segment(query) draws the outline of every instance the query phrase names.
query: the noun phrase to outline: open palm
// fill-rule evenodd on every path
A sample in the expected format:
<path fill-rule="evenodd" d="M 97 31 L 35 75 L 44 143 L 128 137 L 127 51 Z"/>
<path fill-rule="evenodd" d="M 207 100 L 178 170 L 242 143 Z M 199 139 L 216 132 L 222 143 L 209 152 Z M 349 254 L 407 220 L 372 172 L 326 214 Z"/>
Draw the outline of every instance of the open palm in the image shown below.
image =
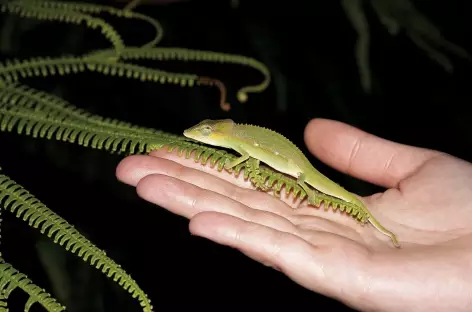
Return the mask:
<path fill-rule="evenodd" d="M 236 179 L 228 174 L 160 150 L 148 156 L 131 156 L 123 160 L 117 168 L 117 176 L 121 181 L 137 187 L 138 194 L 143 198 L 191 220 L 190 229 L 192 233 L 238 249 L 250 257 L 279 270 L 304 287 L 339 300 L 355 308 L 366 311 L 471 311 L 472 304 L 472 164 L 436 151 L 407 146 L 384 140 L 347 125 L 330 120 L 314 119 L 308 125 L 305 132 L 305 141 L 310 151 L 321 160 L 338 170 L 358 178 L 387 188 L 387 191 L 363 198 L 372 213 L 386 227 L 396 234 L 402 249 L 392 247 L 390 240 L 369 225 L 361 226 L 354 220 L 338 212 L 328 212 L 282 196 L 281 200 L 253 189 L 250 183 L 242 178 Z"/>

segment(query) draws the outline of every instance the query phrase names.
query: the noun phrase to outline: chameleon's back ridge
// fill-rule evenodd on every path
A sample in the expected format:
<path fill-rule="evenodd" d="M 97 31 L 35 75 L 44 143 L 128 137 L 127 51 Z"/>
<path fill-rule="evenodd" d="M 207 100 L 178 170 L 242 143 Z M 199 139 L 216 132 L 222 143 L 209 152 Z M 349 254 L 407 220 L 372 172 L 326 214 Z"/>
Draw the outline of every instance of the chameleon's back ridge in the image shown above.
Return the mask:
<path fill-rule="evenodd" d="M 249 124 L 238 124 L 236 123 L 233 128 L 233 134 L 239 136 L 237 137 L 242 138 L 256 142 L 260 145 L 259 147 L 269 150 L 275 154 L 279 153 L 282 154 L 289 153 L 292 157 L 296 157 L 298 161 L 311 165 L 310 161 L 308 159 L 302 151 L 292 142 L 287 138 L 281 134 L 272 130 L 267 128 Z M 296 153 L 294 154 L 294 150 Z"/>

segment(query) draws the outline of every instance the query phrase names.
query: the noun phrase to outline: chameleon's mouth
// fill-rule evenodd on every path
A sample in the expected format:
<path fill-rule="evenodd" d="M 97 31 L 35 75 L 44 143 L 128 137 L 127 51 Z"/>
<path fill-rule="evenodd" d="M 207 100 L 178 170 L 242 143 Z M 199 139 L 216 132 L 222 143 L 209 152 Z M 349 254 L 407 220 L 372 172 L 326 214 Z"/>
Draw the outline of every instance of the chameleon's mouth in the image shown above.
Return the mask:
<path fill-rule="evenodd" d="M 199 141 L 198 140 L 198 138 L 199 136 L 195 134 L 195 133 L 190 130 L 185 130 L 183 133 L 184 136 L 191 139 Z"/>
<path fill-rule="evenodd" d="M 191 132 L 187 130 L 186 129 L 183 133 L 184 136 L 188 138 L 192 138 Z"/>

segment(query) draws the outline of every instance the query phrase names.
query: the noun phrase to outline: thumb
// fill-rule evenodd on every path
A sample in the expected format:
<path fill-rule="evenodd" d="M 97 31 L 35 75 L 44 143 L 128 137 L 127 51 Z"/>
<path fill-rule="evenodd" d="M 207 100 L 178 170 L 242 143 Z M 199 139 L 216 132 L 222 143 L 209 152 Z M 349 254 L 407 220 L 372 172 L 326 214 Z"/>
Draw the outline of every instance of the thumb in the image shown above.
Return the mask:
<path fill-rule="evenodd" d="M 359 291 L 365 288 L 358 285 L 359 280 L 358 276 L 364 274 L 360 268 L 365 266 L 360 264 L 367 262 L 367 251 L 362 247 L 354 243 L 347 246 L 337 245 L 332 243 L 321 246 L 312 245 L 298 236 L 255 223 L 246 221 L 226 214 L 211 212 L 202 212 L 193 217 L 190 223 L 190 230 L 192 234 L 206 238 L 220 244 L 235 248 L 254 259 L 266 265 L 271 266 L 282 272 L 298 284 L 318 293 L 334 298 L 349 304 L 356 305 Z M 324 241 L 324 235 L 336 236 L 325 232 L 315 232 L 315 236 L 319 233 L 319 239 L 312 236 L 314 240 Z M 354 253 L 352 249 L 348 247 L 356 249 Z"/>
<path fill-rule="evenodd" d="M 307 125 L 305 131 L 305 141 L 310 152 L 325 163 L 342 172 L 363 180 L 388 188 L 396 187 L 400 181 L 408 177 L 427 161 L 441 153 L 437 151 L 405 145 L 386 140 L 340 122 L 326 119 L 313 119 Z"/>

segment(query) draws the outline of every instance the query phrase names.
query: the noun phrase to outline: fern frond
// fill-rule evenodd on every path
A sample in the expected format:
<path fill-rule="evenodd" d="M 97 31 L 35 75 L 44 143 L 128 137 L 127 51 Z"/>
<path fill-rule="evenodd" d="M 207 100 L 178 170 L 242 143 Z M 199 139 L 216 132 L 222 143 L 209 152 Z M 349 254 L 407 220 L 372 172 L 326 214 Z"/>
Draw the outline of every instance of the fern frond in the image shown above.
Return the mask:
<path fill-rule="evenodd" d="M 44 307 L 48 311 L 60 312 L 65 310 L 65 307 L 63 306 L 47 292 L 36 285 L 24 274 L 15 269 L 15 268 L 1 259 L 0 268 L 0 311 L 8 311 L 6 301 L 13 290 L 20 288 L 30 296 L 26 303 L 24 311 L 27 312 L 31 309 L 32 305 L 36 302 Z"/>
<path fill-rule="evenodd" d="M 182 86 L 193 86 L 198 82 L 199 76 L 191 74 L 184 74 L 174 73 L 151 69 L 146 67 L 130 64 L 118 62 L 111 62 L 103 60 L 102 58 L 90 57 L 83 58 L 79 57 L 61 57 L 57 58 L 36 58 L 28 60 L 8 60 L 3 64 L 0 65 L 0 79 L 8 83 L 17 81 L 21 78 L 40 76 L 45 77 L 51 75 L 63 75 L 82 72 L 88 70 L 98 72 L 106 75 L 130 78 L 154 82 L 179 84 Z"/>
<path fill-rule="evenodd" d="M 270 74 L 268 68 L 262 63 L 252 58 L 244 56 L 210 51 L 186 49 L 184 48 L 169 47 L 165 48 L 157 47 L 143 49 L 135 47 L 127 47 L 122 51 L 121 58 L 124 60 L 133 60 L 143 59 L 160 61 L 167 60 L 190 61 L 206 62 L 234 64 L 250 67 L 260 72 L 263 76 L 263 81 L 256 85 L 246 86 L 238 90 L 237 95 L 238 100 L 242 103 L 246 102 L 248 99 L 248 93 L 258 93 L 264 91 L 270 85 Z M 112 56 L 113 50 L 100 50 L 92 53 L 88 56 L 93 58 L 94 55 L 100 55 L 101 57 Z"/>
<path fill-rule="evenodd" d="M 98 72 L 106 75 L 138 79 L 142 81 L 158 82 L 163 84 L 166 83 L 179 84 L 182 86 L 193 86 L 198 82 L 199 78 L 198 76 L 193 74 L 175 73 L 152 69 L 142 66 L 125 63 L 107 63 L 99 60 L 95 61 L 92 59 L 84 59 L 87 63 L 87 67 L 89 70 Z"/>
<path fill-rule="evenodd" d="M 3 294 L 0 293 L 0 312 L 8 312 L 8 308 L 6 307 L 8 307 L 6 299 Z"/>
<path fill-rule="evenodd" d="M 144 311 L 147 312 L 152 312 L 152 305 L 144 292 L 131 277 L 120 266 L 107 256 L 105 252 L 101 250 L 81 234 L 70 224 L 52 211 L 32 195 L 28 191 L 5 175 L 0 174 L 0 204 L 7 210 L 13 213 L 34 228 L 39 228 L 40 232 L 46 235 L 54 241 L 72 253 L 77 255 L 103 273 L 109 278 L 118 283 L 123 289 L 128 291 L 133 297 L 138 299 Z M 8 277 L 1 281 L 16 281 L 21 288 L 21 280 L 25 280 L 24 278 L 12 271 L 11 266 L 2 264 L 0 271 L 2 275 Z M 33 287 L 30 289 L 25 286 L 27 292 L 31 289 L 31 293 L 37 297 L 41 294 Z M 44 302 L 48 300 L 46 296 L 39 298 Z M 11 288 L 5 288 L 7 296 Z M 2 282 L 0 288 L 5 286 Z"/>
<path fill-rule="evenodd" d="M 4 64 L 0 64 L 0 79 L 6 82 L 13 82 L 17 81 L 21 78 L 25 78 L 30 77 L 56 75 L 56 74 L 63 75 L 82 72 L 86 70 L 86 64 L 80 57 L 61 57 L 57 58 L 32 58 L 29 60 L 25 60 L 21 61 L 16 59 L 10 60 L 6 60 Z"/>
<path fill-rule="evenodd" d="M 0 90 L 0 131 L 15 131 L 19 134 L 24 134 L 35 137 L 60 140 L 94 148 L 107 150 L 109 152 L 128 153 L 130 154 L 148 152 L 153 149 L 159 148 L 170 142 L 183 139 L 184 137 L 149 128 L 140 127 L 115 119 L 105 118 L 85 112 L 65 101 L 41 91 L 35 90 L 24 86 L 8 85 Z"/>
<path fill-rule="evenodd" d="M 83 57 L 34 58 L 27 60 L 6 60 L 4 64 L 0 64 L 0 88 L 2 80 L 7 83 L 15 82 L 22 78 L 41 76 L 45 77 L 51 75 L 63 75 L 82 72 L 86 70 L 95 71 L 106 75 L 130 78 L 153 82 L 178 84 L 191 87 L 197 84 L 216 84 L 221 92 L 221 107 L 226 110 L 226 92 L 224 86 L 219 80 L 205 77 L 200 77 L 194 74 L 178 73 L 167 72 L 127 63 L 107 61 L 115 56 L 113 50 L 100 50 Z M 147 49 L 135 48 L 125 48 L 121 54 L 123 59 L 138 59 L 143 58 L 159 60 L 173 59 L 187 61 L 199 61 L 240 64 L 258 68 L 265 77 L 263 82 L 257 85 L 244 87 L 238 90 L 237 97 L 242 102 L 247 101 L 247 92 L 262 92 L 270 82 L 270 76 L 266 67 L 256 60 L 243 56 L 205 51 L 170 48 L 151 48 Z"/>
<path fill-rule="evenodd" d="M 35 5 L 47 8 L 57 8 L 69 11 L 75 11 L 92 14 L 99 14 L 105 12 L 114 16 L 140 20 L 148 23 L 154 27 L 156 34 L 153 40 L 143 45 L 142 48 L 155 46 L 161 41 L 164 31 L 159 21 L 149 16 L 128 10 L 119 9 L 109 6 L 90 3 L 85 3 L 69 1 L 56 1 L 34 0 L 15 0 L 14 3 L 34 3 Z"/>
<path fill-rule="evenodd" d="M 22 17 L 33 18 L 41 20 L 65 22 L 79 25 L 83 22 L 85 22 L 87 27 L 94 29 L 96 28 L 100 28 L 101 32 L 113 45 L 115 52 L 114 58 L 117 54 L 119 55 L 124 46 L 120 35 L 115 30 L 113 27 L 101 19 L 97 18 L 78 12 L 55 8 L 52 9 L 35 6 L 33 2 L 25 1 L 14 1 L 0 6 L 0 12 L 7 12 L 20 15 Z"/>
<path fill-rule="evenodd" d="M 87 147 L 105 150 L 111 153 L 115 152 L 131 154 L 148 152 L 153 149 L 161 147 L 168 143 L 175 141 L 175 135 L 167 134 L 156 130 L 154 133 L 142 133 L 136 130 L 112 129 L 114 127 L 93 125 L 88 123 L 84 123 L 67 116 L 63 116 L 59 113 L 55 112 L 48 113 L 36 112 L 18 107 L 2 107 L 0 110 L 0 131 L 6 131 L 11 132 L 15 129 L 18 134 L 25 134 L 37 138 L 54 139 L 67 142 L 74 143 Z"/>
<path fill-rule="evenodd" d="M 35 112 L 47 113 L 57 112 L 58 115 L 67 116 L 90 126 L 107 127 L 113 128 L 114 131 L 120 130 L 131 131 L 135 131 L 141 134 L 146 133 L 150 135 L 158 135 L 163 131 L 138 126 L 131 123 L 109 118 L 105 118 L 101 116 L 92 114 L 69 103 L 61 98 L 51 94 L 22 85 L 15 83 L 13 84 L 7 84 L 2 88 L 0 86 L 0 107 L 8 108 L 15 107 L 23 108 Z"/>

